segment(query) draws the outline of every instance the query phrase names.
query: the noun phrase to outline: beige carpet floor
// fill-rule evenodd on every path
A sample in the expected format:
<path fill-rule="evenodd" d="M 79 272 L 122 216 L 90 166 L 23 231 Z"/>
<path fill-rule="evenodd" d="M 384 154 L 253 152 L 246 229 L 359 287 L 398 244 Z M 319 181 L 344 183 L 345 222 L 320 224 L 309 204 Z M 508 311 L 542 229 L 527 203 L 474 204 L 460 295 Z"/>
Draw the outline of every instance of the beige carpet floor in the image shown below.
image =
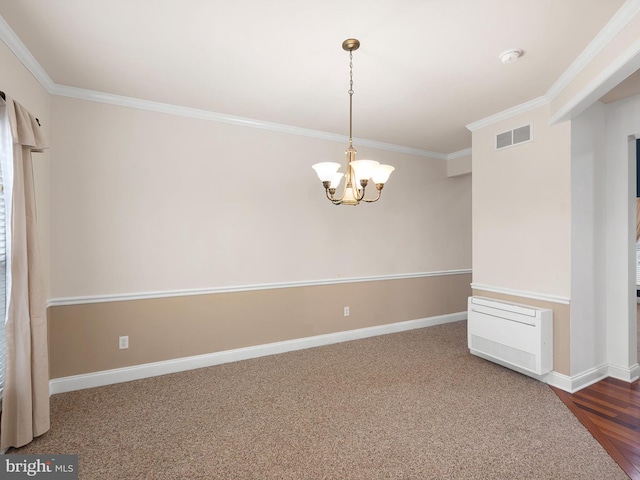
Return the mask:
<path fill-rule="evenodd" d="M 8 453 L 78 453 L 81 479 L 553 479 L 611 479 L 628 478 L 547 385 L 470 355 L 466 346 L 466 321 L 289 353 L 110 386 L 52 396 L 52 429 L 30 445 Z"/>

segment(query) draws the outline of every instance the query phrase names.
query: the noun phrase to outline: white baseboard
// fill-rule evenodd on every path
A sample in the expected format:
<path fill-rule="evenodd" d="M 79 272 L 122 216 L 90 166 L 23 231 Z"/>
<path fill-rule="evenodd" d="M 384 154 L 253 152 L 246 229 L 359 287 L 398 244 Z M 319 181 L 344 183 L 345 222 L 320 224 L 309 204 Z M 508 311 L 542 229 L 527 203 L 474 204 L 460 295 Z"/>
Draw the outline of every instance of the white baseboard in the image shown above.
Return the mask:
<path fill-rule="evenodd" d="M 608 366 L 608 376 L 630 383 L 640 378 L 640 365 L 636 364 L 630 367 L 611 365 Z"/>
<path fill-rule="evenodd" d="M 570 393 L 574 393 L 609 376 L 609 365 L 603 365 L 570 377 L 552 370 L 549 374 L 538 375 L 531 372 L 477 351 L 471 350 L 471 353 L 482 358 L 510 369 Z"/>
<path fill-rule="evenodd" d="M 570 393 L 574 393 L 607 377 L 610 376 L 608 365 L 601 365 L 601 366 L 588 370 L 576 375 L 571 376 L 567 376 L 554 371 L 551 372 L 544 377 L 543 381 L 550 385 Z"/>
<path fill-rule="evenodd" d="M 553 371 L 547 374 L 539 375 L 519 367 L 474 350 L 469 350 L 472 354 L 530 377 L 570 393 L 575 393 L 575 392 L 607 377 L 608 369 L 606 365 L 588 371 L 578 375 L 570 377 Z"/>
<path fill-rule="evenodd" d="M 213 353 L 139 365 L 60 378 L 50 380 L 49 384 L 50 394 L 54 394 L 124 382 L 205 367 L 281 353 L 393 333 L 459 321 L 467 319 L 467 311 L 414 320 L 321 335 Z"/>

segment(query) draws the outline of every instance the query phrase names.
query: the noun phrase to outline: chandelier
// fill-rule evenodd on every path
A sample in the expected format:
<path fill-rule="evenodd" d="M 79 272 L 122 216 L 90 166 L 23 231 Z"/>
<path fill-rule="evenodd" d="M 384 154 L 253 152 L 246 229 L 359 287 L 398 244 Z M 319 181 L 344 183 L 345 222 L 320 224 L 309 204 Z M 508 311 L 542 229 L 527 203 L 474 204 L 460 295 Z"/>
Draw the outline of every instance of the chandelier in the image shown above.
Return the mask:
<path fill-rule="evenodd" d="M 376 161 L 370 160 L 355 160 L 356 151 L 353 146 L 352 129 L 352 120 L 353 76 L 353 51 L 359 49 L 360 43 L 357 39 L 347 39 L 342 43 L 342 48 L 349 53 L 350 62 L 349 105 L 349 145 L 346 151 L 347 160 L 346 173 L 337 172 L 341 164 L 333 162 L 325 162 L 314 164 L 312 167 L 316 172 L 324 187 L 327 198 L 335 205 L 357 205 L 362 201 L 369 203 L 375 202 L 380 198 L 382 190 L 391 173 L 395 170 L 393 166 L 380 164 Z M 365 191 L 370 179 L 376 184 L 377 197 L 369 199 L 365 198 Z M 341 196 L 336 196 L 336 191 L 343 177 L 345 177 L 345 185 Z"/>

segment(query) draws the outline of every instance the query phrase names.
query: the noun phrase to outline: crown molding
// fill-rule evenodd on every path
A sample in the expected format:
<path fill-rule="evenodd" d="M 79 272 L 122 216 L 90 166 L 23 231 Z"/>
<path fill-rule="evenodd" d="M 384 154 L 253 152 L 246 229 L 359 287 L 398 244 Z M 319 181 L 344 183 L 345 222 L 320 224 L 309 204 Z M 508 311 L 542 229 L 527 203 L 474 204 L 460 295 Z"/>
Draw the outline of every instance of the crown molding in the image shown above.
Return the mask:
<path fill-rule="evenodd" d="M 206 110 L 124 96 L 64 85 L 55 84 L 51 92 L 54 95 L 136 109 L 215 122 L 274 131 L 283 133 L 310 137 L 338 142 L 349 141 L 347 136 L 298 127 L 225 114 Z"/>
<path fill-rule="evenodd" d="M 466 128 L 472 132 L 515 116 L 532 110 L 548 104 L 549 102 L 545 95 L 532 100 L 510 108 L 475 122 L 466 125 Z"/>
<path fill-rule="evenodd" d="M 444 153 L 432 151 L 416 148 L 381 142 L 359 138 L 353 138 L 354 142 L 361 146 L 365 146 L 373 148 L 401 153 L 442 160 L 447 160 L 448 155 Z M 344 136 L 343 138 L 348 142 L 348 137 Z"/>
<path fill-rule="evenodd" d="M 546 94 L 548 100 L 553 101 L 603 49 L 624 27 L 634 16 L 640 12 L 640 0 L 627 0 L 599 33 L 594 38 L 585 49 L 551 87 Z"/>
<path fill-rule="evenodd" d="M 470 155 L 472 154 L 472 148 L 468 148 L 463 150 L 462 150 L 448 154 L 446 157 L 447 160 L 451 160 Z"/>
<path fill-rule="evenodd" d="M 32 74 L 47 91 L 51 94 L 54 83 L 46 72 L 33 56 L 16 34 L 6 22 L 2 16 L 0 16 L 0 37 L 8 47 L 14 54 Z"/>
<path fill-rule="evenodd" d="M 211 111 L 187 107 L 95 91 L 76 87 L 54 84 L 51 93 L 54 95 L 95 102 L 155 112 L 246 127 L 267 130 L 275 132 L 343 143 L 348 143 L 349 139 L 347 136 L 305 128 L 219 113 Z M 363 146 L 384 150 L 430 158 L 446 160 L 447 154 L 360 138 L 354 138 L 354 143 Z"/>
<path fill-rule="evenodd" d="M 554 114 L 550 117 L 549 124 L 552 125 L 568 120 L 577 116 L 598 100 L 605 94 L 621 82 L 630 75 L 640 68 L 640 40 L 637 40 L 618 57 L 603 70 L 590 82 L 569 100 Z"/>

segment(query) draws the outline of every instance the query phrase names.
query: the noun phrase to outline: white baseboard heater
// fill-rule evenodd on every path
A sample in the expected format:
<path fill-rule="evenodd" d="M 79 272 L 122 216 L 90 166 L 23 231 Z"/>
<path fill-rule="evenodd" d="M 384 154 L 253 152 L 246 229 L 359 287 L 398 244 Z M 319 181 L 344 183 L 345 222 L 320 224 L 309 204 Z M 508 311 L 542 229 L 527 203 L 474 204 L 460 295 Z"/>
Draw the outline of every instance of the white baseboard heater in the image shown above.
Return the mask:
<path fill-rule="evenodd" d="M 550 372 L 553 367 L 553 310 L 543 309 L 481 297 L 468 297 L 468 346 L 471 353 L 525 374 L 543 375 Z"/>

